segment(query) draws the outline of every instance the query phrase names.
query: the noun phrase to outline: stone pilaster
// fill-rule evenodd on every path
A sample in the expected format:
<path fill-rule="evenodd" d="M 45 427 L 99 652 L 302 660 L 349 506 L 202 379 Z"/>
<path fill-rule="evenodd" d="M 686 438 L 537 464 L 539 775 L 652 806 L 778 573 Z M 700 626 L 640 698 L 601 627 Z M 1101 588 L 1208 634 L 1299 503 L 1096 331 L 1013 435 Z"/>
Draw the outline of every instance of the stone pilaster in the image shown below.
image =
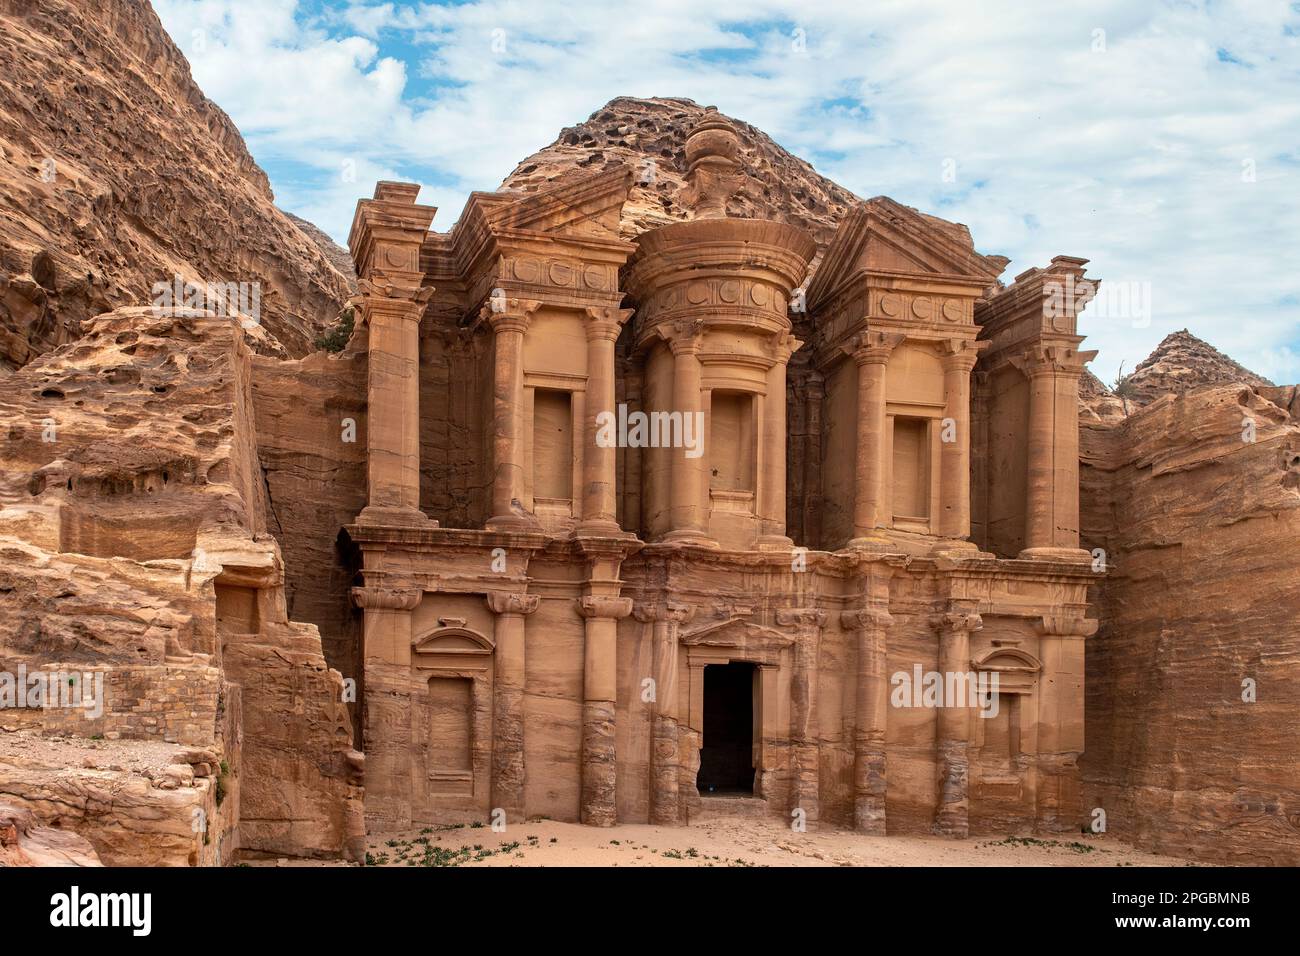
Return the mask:
<path fill-rule="evenodd" d="M 1079 483 L 1078 385 L 1085 363 L 1095 356 L 1096 352 L 1079 352 L 1071 345 L 1044 345 L 1034 346 L 1011 361 L 1027 376 L 1029 383 L 1028 465 L 1025 549 L 1021 557 L 1082 557 L 1079 547 Z"/>
<path fill-rule="evenodd" d="M 989 343 L 957 339 L 944 342 L 941 350 L 944 379 L 945 417 L 952 419 L 954 441 L 940 441 L 940 512 L 937 531 L 943 537 L 966 540 L 970 535 L 971 413 L 970 377 L 980 350 Z"/>
<path fill-rule="evenodd" d="M 602 447 L 596 440 L 598 428 L 597 417 L 602 412 L 616 414 L 615 379 L 615 344 L 622 327 L 633 311 L 608 308 L 588 308 L 586 325 L 587 347 L 587 383 L 585 419 L 581 532 L 586 533 L 621 534 L 617 519 L 616 484 L 616 450 L 614 446 Z"/>
<path fill-rule="evenodd" d="M 491 801 L 493 809 L 502 809 L 508 822 L 522 822 L 525 816 L 525 722 L 524 699 L 526 652 L 525 618 L 538 609 L 539 596 L 498 591 L 486 594 L 486 604 L 496 616 L 495 630 L 492 763 L 491 768 Z"/>
<path fill-rule="evenodd" d="M 631 613 L 632 599 L 604 594 L 590 594 L 578 600 L 578 611 L 585 620 L 584 687 L 581 768 L 582 781 L 580 815 L 581 823 L 596 826 L 612 826 L 616 821 L 616 759 L 615 736 L 617 686 L 617 621 Z"/>
<path fill-rule="evenodd" d="M 535 300 L 508 299 L 485 307 L 484 316 L 494 333 L 493 444 L 494 467 L 492 490 L 492 516 L 486 524 L 491 530 L 530 530 L 536 526 L 536 520 L 523 508 L 526 425 L 524 418 L 523 371 L 523 341 L 532 315 L 542 304 Z"/>
<path fill-rule="evenodd" d="M 937 711 L 936 726 L 936 745 L 938 765 L 938 803 L 933 830 L 940 835 L 963 837 L 969 836 L 969 744 L 972 703 L 967 697 L 968 686 L 964 678 L 971 670 L 970 633 L 983 627 L 980 615 L 959 606 L 938 618 L 939 642 L 939 671 L 944 683 L 944 696 Z M 954 684 L 961 690 L 961 700 L 948 700 L 947 692 Z M 956 675 L 963 675 L 962 679 L 954 679 Z"/>
<path fill-rule="evenodd" d="M 816 721 L 816 696 L 821 633 L 827 619 L 827 612 L 814 609 L 785 609 L 777 611 L 777 621 L 781 626 L 794 629 L 793 663 L 791 681 L 791 728 L 790 735 L 792 752 L 791 807 L 804 810 L 809 827 L 816 823 L 820 814 L 820 744 Z"/>
<path fill-rule="evenodd" d="M 368 327 L 367 443 L 368 459 L 368 504 L 358 517 L 358 522 L 372 524 L 424 525 L 429 521 L 419 509 L 419 323 L 434 288 L 423 284 L 419 251 L 436 210 L 414 203 L 419 185 L 381 181 L 377 186 L 373 199 L 359 201 L 349 240 L 361 288 L 360 319 Z"/>
<path fill-rule="evenodd" d="M 671 530 L 662 540 L 699 544 L 713 544 L 708 534 L 708 510 L 707 447 L 699 457 L 689 458 L 684 448 L 671 448 Z M 672 411 L 691 418 L 692 424 L 702 418 L 701 365 L 698 353 L 702 343 L 703 324 L 697 321 L 682 320 L 674 323 L 668 342 L 674 358 L 673 399 Z M 707 436 L 696 435 L 698 440 L 707 440 Z"/>
<path fill-rule="evenodd" d="M 841 613 L 842 628 L 855 634 L 857 651 L 856 712 L 854 732 L 854 827 L 857 832 L 879 835 L 886 835 L 886 740 L 889 687 L 888 683 L 886 632 L 893 619 L 884 608 L 866 608 Z"/>
<path fill-rule="evenodd" d="M 885 482 L 885 451 L 889 447 L 886 434 L 886 379 L 888 362 L 895 348 L 904 341 L 904 334 L 869 331 L 858 334 L 847 349 L 858 367 L 858 406 L 855 478 L 854 529 L 851 545 L 868 545 L 877 540 L 876 529 L 892 525 L 892 508 Z"/>
<path fill-rule="evenodd" d="M 789 358 L 803 343 L 784 333 L 774 341 L 772 351 L 775 362 L 767 374 L 765 399 L 763 405 L 762 458 L 762 472 L 758 477 L 758 495 L 759 535 L 757 546 L 759 550 L 788 550 L 794 543 L 786 534 L 787 434 L 787 369 Z"/>
<path fill-rule="evenodd" d="M 353 587 L 352 602 L 364 611 L 363 650 L 365 699 L 364 703 L 363 744 L 366 755 L 365 812 L 368 830 L 409 830 L 412 819 L 412 778 L 409 767 L 411 744 L 411 613 L 423 597 L 419 587 Z"/>
<path fill-rule="evenodd" d="M 650 822 L 657 824 L 677 824 L 680 820 L 680 761 L 678 679 L 678 629 L 693 616 L 694 608 L 687 604 L 669 601 L 662 604 L 639 605 L 634 609 L 637 620 L 653 624 L 652 663 L 655 694 L 652 709 L 652 738 L 650 760 Z"/>
<path fill-rule="evenodd" d="M 1039 623 L 1039 655 L 1042 665 L 1038 683 L 1038 752 L 1036 758 L 1037 784 L 1036 826 L 1043 831 L 1060 831 L 1076 827 L 1081 821 L 1078 762 L 1084 748 L 1084 650 L 1086 638 L 1096 633 L 1097 620 L 1070 616 L 1046 616 Z"/>

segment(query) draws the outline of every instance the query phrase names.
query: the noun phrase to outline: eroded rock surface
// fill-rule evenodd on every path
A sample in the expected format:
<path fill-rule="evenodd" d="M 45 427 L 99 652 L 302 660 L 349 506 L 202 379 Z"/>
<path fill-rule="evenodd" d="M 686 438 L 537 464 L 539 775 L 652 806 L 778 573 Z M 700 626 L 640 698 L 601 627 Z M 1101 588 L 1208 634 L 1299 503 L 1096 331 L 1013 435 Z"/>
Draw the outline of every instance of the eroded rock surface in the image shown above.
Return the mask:
<path fill-rule="evenodd" d="M 313 337 L 336 316 L 349 292 L 347 282 L 314 241 L 275 206 L 268 180 L 247 151 L 235 124 L 193 83 L 188 65 L 145 0 L 86 3 L 63 0 L 9 0 L 0 4 L 0 214 L 0 372 L 25 365 L 37 355 L 77 338 L 85 321 L 114 307 L 153 302 L 154 283 L 172 283 L 175 274 L 192 283 L 258 283 L 261 322 L 266 334 L 251 343 L 269 354 L 302 355 L 310 350 Z"/>
<path fill-rule="evenodd" d="M 188 864 L 229 861 L 235 849 L 284 855 L 336 855 L 360 848 L 360 756 L 353 751 L 341 676 L 326 665 L 316 627 L 290 622 L 284 600 L 284 561 L 266 526 L 268 506 L 252 405 L 252 356 L 238 321 L 185 310 L 163 315 L 150 308 L 131 308 L 99 316 L 82 339 L 41 357 L 6 379 L 0 410 L 6 452 L 0 474 L 0 672 L 58 671 L 99 689 L 100 706 L 10 707 L 0 715 L 10 731 L 184 746 L 200 756 L 154 776 L 95 766 L 77 769 L 16 754 L 10 735 L 0 733 L 0 794 L 87 836 L 107 863 Z M 153 829 L 130 820 L 171 821 Z M 203 827 L 192 828 L 195 810 L 205 814 Z"/>

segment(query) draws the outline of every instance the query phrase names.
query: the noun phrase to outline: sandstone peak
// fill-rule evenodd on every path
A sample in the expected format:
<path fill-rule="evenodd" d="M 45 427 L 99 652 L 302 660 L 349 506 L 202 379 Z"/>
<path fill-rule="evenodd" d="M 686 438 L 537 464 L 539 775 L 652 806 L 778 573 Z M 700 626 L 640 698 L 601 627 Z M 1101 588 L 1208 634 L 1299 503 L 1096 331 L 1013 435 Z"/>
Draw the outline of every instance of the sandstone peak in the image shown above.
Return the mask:
<path fill-rule="evenodd" d="M 1217 385 L 1240 384 L 1270 387 L 1273 383 L 1246 368 L 1186 329 L 1168 334 L 1150 355 L 1136 366 L 1132 374 L 1124 381 L 1124 396 L 1134 405 L 1145 406 L 1165 394 L 1181 394 L 1196 389 Z"/>

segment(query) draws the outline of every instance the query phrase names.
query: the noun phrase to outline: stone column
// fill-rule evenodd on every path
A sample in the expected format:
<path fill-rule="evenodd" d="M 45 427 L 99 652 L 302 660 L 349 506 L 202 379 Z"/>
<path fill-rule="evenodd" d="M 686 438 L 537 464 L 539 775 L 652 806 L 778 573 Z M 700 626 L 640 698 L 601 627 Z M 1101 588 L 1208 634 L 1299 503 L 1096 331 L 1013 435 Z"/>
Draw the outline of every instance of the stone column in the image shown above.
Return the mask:
<path fill-rule="evenodd" d="M 969 835 L 969 757 L 968 752 L 972 700 L 968 700 L 970 688 L 964 676 L 971 672 L 970 633 L 983 627 L 979 614 L 959 609 L 942 615 L 939 620 L 939 671 L 943 679 L 945 696 L 937 710 L 938 804 L 936 810 L 934 829 L 937 834 L 964 838 Z M 953 702 L 946 697 L 948 688 L 960 684 L 962 699 Z M 954 675 L 964 675 L 959 681 Z"/>
<path fill-rule="evenodd" d="M 539 607 L 539 596 L 496 590 L 486 595 L 487 606 L 496 615 L 495 630 L 492 758 L 491 769 L 491 801 L 493 809 L 503 809 L 507 822 L 522 822 L 525 817 L 525 723 L 524 700 L 526 652 L 525 618 Z"/>
<path fill-rule="evenodd" d="M 1046 831 L 1060 831 L 1077 827 L 1082 819 L 1078 763 L 1084 748 L 1084 640 L 1097 632 L 1097 620 L 1067 616 L 1046 616 L 1039 623 L 1039 656 L 1043 666 L 1038 678 L 1037 792 L 1036 827 Z"/>
<path fill-rule="evenodd" d="M 855 633 L 857 649 L 856 712 L 854 732 L 854 827 L 857 832 L 879 835 L 886 835 L 886 740 L 889 691 L 887 668 L 886 630 L 892 623 L 892 616 L 881 607 L 842 612 L 842 628 Z"/>
<path fill-rule="evenodd" d="M 943 346 L 942 364 L 944 375 L 945 417 L 951 419 L 954 441 L 940 441 L 940 515 L 938 533 L 946 538 L 967 539 L 970 534 L 970 495 L 971 401 L 970 376 L 977 359 L 979 348 L 986 344 L 950 339 Z"/>
<path fill-rule="evenodd" d="M 773 348 L 775 363 L 768 372 L 763 408 L 762 455 L 762 472 L 758 477 L 759 550 L 789 550 L 794 543 L 786 534 L 787 432 L 787 366 L 790 355 L 803 344 L 787 334 L 775 341 Z"/>
<path fill-rule="evenodd" d="M 421 589 L 413 587 L 369 586 L 351 589 L 353 603 L 364 611 L 363 639 L 364 699 L 363 745 L 366 753 L 365 816 L 369 830 L 409 830 L 412 821 L 411 722 L 411 613 L 423 597 Z"/>
<path fill-rule="evenodd" d="M 671 462 L 671 530 L 663 540 L 705 544 L 710 543 L 707 527 L 708 515 L 707 447 L 695 458 L 688 457 L 684 448 L 670 448 Z M 702 373 L 698 352 L 702 342 L 702 322 L 682 321 L 674 324 L 674 332 L 667 340 L 674 357 L 673 408 L 669 411 L 682 414 L 685 427 L 686 416 L 690 416 L 692 429 L 703 420 Z M 694 434 L 698 439 L 702 437 L 697 430 Z"/>
<path fill-rule="evenodd" d="M 422 524 L 428 520 L 419 507 L 419 325 L 424 306 L 421 300 L 370 294 L 362 302 L 368 328 L 367 439 L 368 465 L 368 504 L 357 519 L 363 523 Z"/>
<path fill-rule="evenodd" d="M 633 311 L 607 308 L 588 308 L 586 328 L 587 342 L 587 384 L 584 432 L 582 511 L 580 530 L 585 533 L 620 534 L 617 518 L 616 485 L 616 448 L 613 444 L 603 447 L 597 443 L 597 416 L 603 412 L 617 415 L 615 391 L 615 344 L 624 322 Z"/>
<path fill-rule="evenodd" d="M 1095 352 L 1078 352 L 1068 345 L 1038 345 L 1012 361 L 1029 380 L 1028 469 L 1025 544 L 1026 557 L 1057 557 L 1079 549 L 1078 434 L 1078 383 L 1085 363 L 1095 356 Z"/>
<path fill-rule="evenodd" d="M 680 764 L 678 678 L 678 638 L 680 626 L 690 620 L 695 608 L 686 604 L 669 601 L 661 605 L 638 605 L 635 609 L 637 620 L 653 625 L 652 659 L 654 688 L 652 707 L 652 741 L 650 757 L 650 820 L 656 824 L 677 824 L 680 820 Z"/>
<path fill-rule="evenodd" d="M 777 624 L 795 629 L 791 683 L 792 809 L 800 808 L 805 811 L 807 825 L 812 826 L 819 819 L 820 754 L 816 695 L 821 631 L 827 620 L 827 612 L 815 609 L 787 609 L 777 611 Z"/>
<path fill-rule="evenodd" d="M 849 351 L 858 368 L 857 442 L 856 449 L 854 520 L 854 543 L 867 543 L 874 538 L 875 529 L 889 526 L 892 522 L 892 506 L 884 480 L 886 450 L 889 446 L 886 434 L 886 370 L 891 353 L 905 338 L 904 334 L 867 331 L 855 337 Z"/>
<path fill-rule="evenodd" d="M 524 415 L 523 374 L 523 342 L 532 314 L 541 305 L 538 301 L 511 299 L 500 303 L 504 311 L 495 311 L 497 303 L 485 308 L 485 316 L 494 333 L 493 434 L 494 475 L 492 489 L 492 516 L 486 524 L 490 530 L 520 530 L 535 527 L 535 518 L 523 509 L 526 427 Z"/>
<path fill-rule="evenodd" d="M 349 237 L 349 248 L 355 263 L 361 295 L 359 317 L 368 327 L 367 443 L 368 459 L 368 503 L 357 518 L 360 523 L 387 525 L 422 525 L 428 520 L 419 510 L 419 322 L 434 289 L 423 284 L 424 274 L 420 264 L 420 250 L 436 211 L 433 207 L 416 204 L 419 184 L 380 181 L 372 199 L 359 200 Z"/>
<path fill-rule="evenodd" d="M 595 826 L 612 826 L 616 821 L 616 759 L 615 736 L 617 685 L 617 621 L 632 611 L 632 598 L 603 595 L 588 595 L 578 600 L 578 611 L 585 619 L 583 723 L 582 732 L 581 773 L 582 783 L 580 817 L 582 823 Z"/>

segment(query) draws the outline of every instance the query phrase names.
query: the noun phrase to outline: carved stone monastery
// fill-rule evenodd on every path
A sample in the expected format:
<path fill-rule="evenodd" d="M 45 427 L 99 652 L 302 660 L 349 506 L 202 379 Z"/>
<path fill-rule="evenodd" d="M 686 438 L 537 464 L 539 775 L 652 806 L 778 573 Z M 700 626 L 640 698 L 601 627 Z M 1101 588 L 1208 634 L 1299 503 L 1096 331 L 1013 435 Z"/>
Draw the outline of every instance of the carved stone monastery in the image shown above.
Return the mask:
<path fill-rule="evenodd" d="M 449 233 L 430 232 L 435 209 L 415 203 L 418 186 L 383 181 L 358 207 L 349 242 L 361 281 L 368 348 L 368 503 L 346 530 L 365 562 L 352 599 L 365 615 L 361 689 L 367 828 L 373 831 L 476 818 L 685 823 L 719 801 L 875 833 L 977 833 L 1076 827 L 1081 821 L 1078 760 L 1084 747 L 1084 641 L 1094 630 L 1086 591 L 1099 577 L 1079 543 L 1078 386 L 1086 360 L 1075 326 L 1082 284 L 1085 260 L 1063 256 L 1000 287 L 1005 258 L 976 253 L 967 230 L 880 197 L 858 205 L 845 219 L 805 286 L 817 245 L 795 226 L 726 215 L 740 182 L 735 130 L 709 110 L 686 141 L 691 219 L 621 240 L 618 222 L 634 173 L 626 167 L 565 179 L 536 193 L 475 193 Z M 951 693 L 997 676 L 997 702 Z M 914 694 L 906 685 L 935 671 L 946 694 Z M 430 411 L 427 394 L 451 381 L 454 399 Z"/>

